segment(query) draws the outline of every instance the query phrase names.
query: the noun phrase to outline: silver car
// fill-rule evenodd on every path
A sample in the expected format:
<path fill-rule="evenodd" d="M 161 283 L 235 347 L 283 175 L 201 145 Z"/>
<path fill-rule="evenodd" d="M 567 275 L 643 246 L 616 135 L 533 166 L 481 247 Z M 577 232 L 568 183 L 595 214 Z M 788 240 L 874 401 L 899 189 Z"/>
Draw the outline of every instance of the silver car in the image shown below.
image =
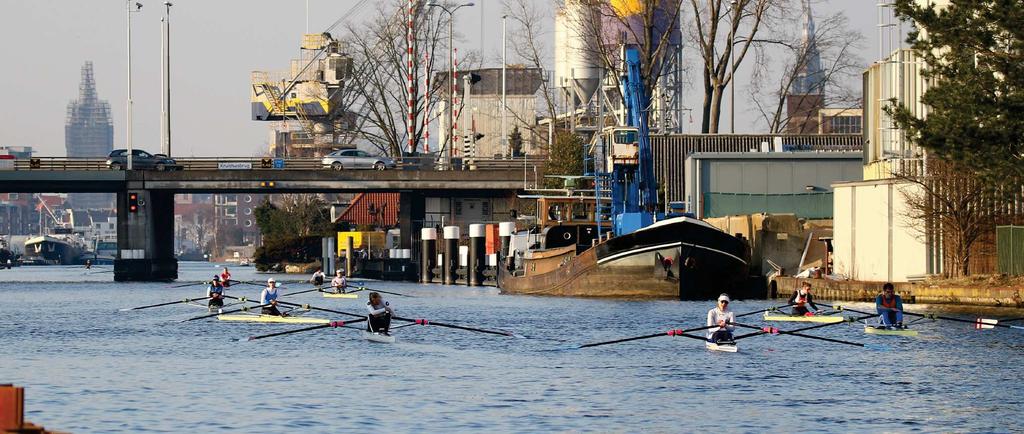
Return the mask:
<path fill-rule="evenodd" d="M 397 167 L 395 161 L 387 157 L 377 156 L 372 155 L 364 151 L 356 149 L 346 149 L 332 152 L 322 158 L 322 163 L 325 168 L 330 168 L 334 170 L 353 169 L 369 169 L 380 170 L 393 169 Z"/>

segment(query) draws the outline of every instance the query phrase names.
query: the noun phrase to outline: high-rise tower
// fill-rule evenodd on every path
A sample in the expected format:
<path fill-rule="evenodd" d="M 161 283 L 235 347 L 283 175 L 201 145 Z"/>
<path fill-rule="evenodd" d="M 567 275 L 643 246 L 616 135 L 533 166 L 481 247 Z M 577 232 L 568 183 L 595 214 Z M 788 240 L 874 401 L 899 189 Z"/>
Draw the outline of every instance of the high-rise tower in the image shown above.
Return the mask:
<path fill-rule="evenodd" d="M 93 72 L 93 63 L 87 60 L 81 69 L 81 82 L 79 88 L 79 98 L 68 103 L 65 131 L 66 152 L 68 158 L 103 158 L 109 154 L 113 145 L 113 127 L 110 112 L 110 106 L 106 100 L 98 100 Z M 76 194 L 71 196 L 72 206 L 77 209 L 107 209 L 112 207 L 113 199 L 111 194 Z"/>

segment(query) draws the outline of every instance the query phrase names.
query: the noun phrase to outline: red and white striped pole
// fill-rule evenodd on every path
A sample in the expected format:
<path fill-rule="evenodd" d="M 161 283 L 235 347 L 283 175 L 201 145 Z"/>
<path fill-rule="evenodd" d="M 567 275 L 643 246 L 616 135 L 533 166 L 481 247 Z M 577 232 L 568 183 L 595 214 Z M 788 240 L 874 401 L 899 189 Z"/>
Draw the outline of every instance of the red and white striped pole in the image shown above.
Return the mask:
<path fill-rule="evenodd" d="M 415 63 L 416 59 L 415 50 L 415 11 L 417 0 L 408 0 L 407 29 L 407 89 L 408 93 L 407 108 L 407 133 L 408 141 L 407 146 L 408 152 L 414 151 L 415 137 L 415 123 L 416 117 L 414 108 L 417 97 L 415 83 L 416 79 L 415 72 Z"/>
<path fill-rule="evenodd" d="M 425 53 L 424 60 L 424 65 L 427 65 L 424 69 L 424 87 L 425 91 L 424 114 L 422 123 L 423 137 L 422 141 L 424 150 L 424 152 L 430 153 L 429 138 L 429 121 L 430 115 L 433 105 L 431 104 L 429 96 L 431 91 L 430 82 L 430 76 L 431 66 L 429 53 Z"/>

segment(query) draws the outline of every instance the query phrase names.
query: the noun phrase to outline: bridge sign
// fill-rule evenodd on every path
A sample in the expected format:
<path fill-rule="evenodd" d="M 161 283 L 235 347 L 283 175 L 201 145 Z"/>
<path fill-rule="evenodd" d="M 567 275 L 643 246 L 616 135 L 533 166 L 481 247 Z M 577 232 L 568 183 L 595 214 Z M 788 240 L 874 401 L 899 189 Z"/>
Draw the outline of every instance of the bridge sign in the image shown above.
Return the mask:
<path fill-rule="evenodd" d="M 285 160 L 280 158 L 274 159 L 272 168 L 277 169 L 284 169 L 285 167 Z"/>
<path fill-rule="evenodd" d="M 252 162 L 218 162 L 218 170 L 252 170 Z"/>

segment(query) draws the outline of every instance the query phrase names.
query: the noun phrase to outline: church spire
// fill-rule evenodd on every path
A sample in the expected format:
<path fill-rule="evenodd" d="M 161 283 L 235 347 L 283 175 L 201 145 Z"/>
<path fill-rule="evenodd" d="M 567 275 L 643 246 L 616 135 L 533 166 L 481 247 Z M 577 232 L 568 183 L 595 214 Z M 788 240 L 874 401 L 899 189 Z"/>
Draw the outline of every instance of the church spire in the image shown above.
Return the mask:
<path fill-rule="evenodd" d="M 810 0 L 803 0 L 803 12 L 804 18 L 803 25 L 802 46 L 803 62 L 790 94 L 824 94 L 824 72 L 821 67 L 820 54 L 816 45 L 816 31 L 810 4 Z"/>

